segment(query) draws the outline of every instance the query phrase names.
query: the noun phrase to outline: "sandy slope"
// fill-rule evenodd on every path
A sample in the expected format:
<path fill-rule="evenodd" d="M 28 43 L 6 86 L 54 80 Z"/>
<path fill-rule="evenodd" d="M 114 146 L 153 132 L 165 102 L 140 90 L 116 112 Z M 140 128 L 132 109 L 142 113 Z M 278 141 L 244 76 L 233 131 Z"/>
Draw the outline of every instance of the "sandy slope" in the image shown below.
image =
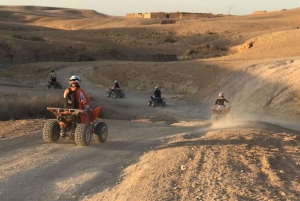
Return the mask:
<path fill-rule="evenodd" d="M 215 131 L 211 131 L 205 134 L 199 135 L 199 132 L 191 133 L 185 133 L 178 135 L 169 141 L 166 145 L 158 147 L 141 157 L 140 162 L 127 168 L 124 173 L 120 184 L 113 188 L 98 194 L 92 198 L 86 200 L 279 200 L 298 200 L 299 197 L 300 161 L 298 157 L 299 136 L 289 133 L 259 129 L 260 125 L 255 125 L 256 129 L 228 129 Z M 246 123 L 249 127 L 252 123 Z"/>

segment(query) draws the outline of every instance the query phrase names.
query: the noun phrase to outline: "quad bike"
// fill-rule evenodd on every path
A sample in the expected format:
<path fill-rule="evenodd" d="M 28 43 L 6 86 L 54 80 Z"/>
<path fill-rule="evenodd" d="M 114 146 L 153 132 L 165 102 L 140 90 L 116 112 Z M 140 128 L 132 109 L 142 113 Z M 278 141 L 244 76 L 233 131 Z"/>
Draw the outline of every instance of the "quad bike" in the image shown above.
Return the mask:
<path fill-rule="evenodd" d="M 58 82 L 56 82 L 48 81 L 49 84 L 47 85 L 47 89 L 62 89 L 62 85 Z"/>
<path fill-rule="evenodd" d="M 150 100 L 148 100 L 148 106 L 152 106 L 154 107 L 158 106 L 165 107 L 166 105 L 166 101 L 165 103 L 164 98 L 160 97 L 156 97 L 150 96 Z"/>
<path fill-rule="evenodd" d="M 99 122 L 98 116 L 103 107 L 98 107 L 87 112 L 87 111 L 79 109 L 75 109 L 57 108 L 48 107 L 47 109 L 56 115 L 56 120 L 50 120 L 46 122 L 43 128 L 43 138 L 44 142 L 55 143 L 59 140 L 60 137 L 64 138 L 68 137 L 70 139 L 75 140 L 76 145 L 83 146 L 88 146 L 91 142 L 94 133 L 94 137 L 98 143 L 105 142 L 107 138 L 108 134 L 108 128 L 105 122 Z"/>
<path fill-rule="evenodd" d="M 225 122 L 232 123 L 233 121 L 233 114 L 231 112 L 231 106 L 228 107 L 222 108 L 213 107 L 213 109 L 212 107 L 213 115 L 211 117 L 211 123 Z"/>
<path fill-rule="evenodd" d="M 117 97 L 124 98 L 125 98 L 125 94 L 122 89 L 116 89 L 116 91 L 114 87 L 110 87 L 109 90 L 106 95 L 108 97 L 119 98 Z"/>

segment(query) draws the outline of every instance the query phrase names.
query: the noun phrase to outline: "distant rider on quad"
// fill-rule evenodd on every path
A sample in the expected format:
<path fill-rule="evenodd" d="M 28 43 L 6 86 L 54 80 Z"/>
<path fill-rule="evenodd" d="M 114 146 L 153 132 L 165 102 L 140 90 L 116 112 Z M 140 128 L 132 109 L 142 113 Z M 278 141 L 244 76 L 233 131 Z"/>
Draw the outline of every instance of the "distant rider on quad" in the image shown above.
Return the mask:
<path fill-rule="evenodd" d="M 69 81 L 70 87 L 65 90 L 64 94 L 64 98 L 65 102 L 64 103 L 64 108 L 73 109 L 82 109 L 87 111 L 88 113 L 90 110 L 90 105 L 89 107 L 90 100 L 89 98 L 83 89 L 80 88 L 81 83 L 81 79 L 79 76 L 75 75 L 74 75 L 70 77 Z"/>
<path fill-rule="evenodd" d="M 113 87 L 112 87 L 114 91 L 115 92 L 120 90 L 120 86 L 117 80 L 116 79 Z"/>
<path fill-rule="evenodd" d="M 153 96 L 155 98 L 161 98 L 161 91 L 160 90 L 156 85 L 155 90 Z"/>
<path fill-rule="evenodd" d="M 56 76 L 54 72 L 54 70 L 52 70 L 50 74 L 50 77 L 51 83 L 57 82 Z"/>
<path fill-rule="evenodd" d="M 220 91 L 219 96 L 215 102 L 215 105 L 217 105 L 217 110 L 221 110 L 225 109 L 225 104 L 224 104 L 225 102 L 229 103 L 229 102 L 224 96 L 224 94 L 225 93 L 221 92 Z"/>
<path fill-rule="evenodd" d="M 115 88 L 115 90 L 119 90 L 120 88 L 120 86 L 118 80 L 115 80 L 114 90 Z"/>

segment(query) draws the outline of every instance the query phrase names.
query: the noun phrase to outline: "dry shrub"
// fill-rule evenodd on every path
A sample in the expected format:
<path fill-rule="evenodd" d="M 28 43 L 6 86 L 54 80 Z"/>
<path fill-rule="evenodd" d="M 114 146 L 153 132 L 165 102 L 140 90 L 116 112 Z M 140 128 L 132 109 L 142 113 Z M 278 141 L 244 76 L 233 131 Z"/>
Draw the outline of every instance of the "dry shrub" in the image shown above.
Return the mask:
<path fill-rule="evenodd" d="M 1 115 L 0 120 L 4 121 L 9 120 L 27 119 L 42 118 L 54 118 L 55 116 L 45 108 L 50 107 L 63 107 L 63 101 L 62 97 L 57 95 L 39 96 L 30 96 L 4 95 L 0 100 L 1 107 L 0 110 Z"/>
<path fill-rule="evenodd" d="M 168 37 L 170 38 L 166 38 L 164 41 L 164 42 L 169 43 L 175 43 L 176 41 L 176 39 L 172 38 Z"/>
<path fill-rule="evenodd" d="M 36 36 L 31 36 L 31 37 L 19 35 L 13 35 L 13 37 L 18 39 L 25 40 L 35 41 L 39 42 L 43 42 L 46 40 L 44 38 Z"/>

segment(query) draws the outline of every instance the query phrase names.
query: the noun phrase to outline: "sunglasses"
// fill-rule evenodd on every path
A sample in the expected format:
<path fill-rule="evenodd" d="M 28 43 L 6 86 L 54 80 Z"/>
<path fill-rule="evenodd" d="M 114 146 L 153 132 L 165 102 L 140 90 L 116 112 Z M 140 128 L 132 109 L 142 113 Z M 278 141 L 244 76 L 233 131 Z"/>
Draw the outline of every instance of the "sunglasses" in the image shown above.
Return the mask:
<path fill-rule="evenodd" d="M 71 79 L 73 80 L 68 80 L 71 81 L 76 81 L 76 79 Z"/>

